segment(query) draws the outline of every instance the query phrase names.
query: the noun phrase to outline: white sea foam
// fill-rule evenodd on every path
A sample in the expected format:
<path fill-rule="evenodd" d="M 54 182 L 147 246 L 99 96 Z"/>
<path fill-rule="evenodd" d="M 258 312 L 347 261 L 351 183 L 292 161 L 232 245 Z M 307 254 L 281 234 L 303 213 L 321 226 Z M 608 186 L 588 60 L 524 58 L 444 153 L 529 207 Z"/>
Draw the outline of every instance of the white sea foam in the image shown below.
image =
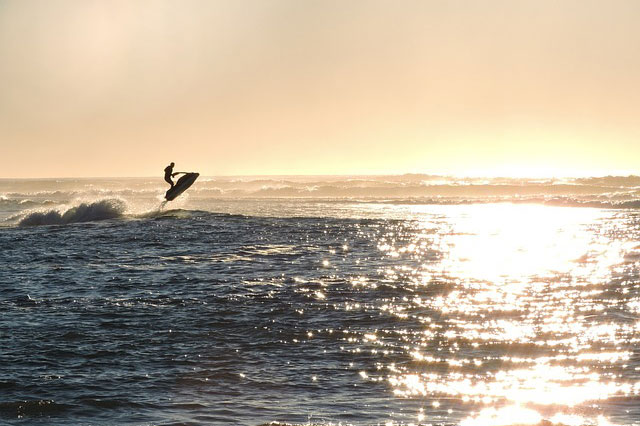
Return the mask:
<path fill-rule="evenodd" d="M 126 204 L 123 200 L 117 199 L 105 199 L 94 202 L 88 203 L 82 203 L 63 210 L 53 209 L 45 211 L 37 211 L 26 214 L 19 222 L 19 226 L 59 225 L 72 223 L 98 221 L 102 220 L 113 219 L 123 216 L 126 210 Z"/>

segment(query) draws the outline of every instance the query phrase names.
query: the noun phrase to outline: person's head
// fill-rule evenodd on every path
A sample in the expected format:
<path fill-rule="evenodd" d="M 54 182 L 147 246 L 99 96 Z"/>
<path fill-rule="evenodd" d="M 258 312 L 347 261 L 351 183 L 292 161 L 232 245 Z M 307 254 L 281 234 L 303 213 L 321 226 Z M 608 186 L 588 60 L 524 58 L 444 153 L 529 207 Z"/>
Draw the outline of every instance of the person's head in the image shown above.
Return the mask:
<path fill-rule="evenodd" d="M 175 163 L 174 165 L 174 162 L 171 162 L 170 165 L 172 167 L 174 167 Z"/>

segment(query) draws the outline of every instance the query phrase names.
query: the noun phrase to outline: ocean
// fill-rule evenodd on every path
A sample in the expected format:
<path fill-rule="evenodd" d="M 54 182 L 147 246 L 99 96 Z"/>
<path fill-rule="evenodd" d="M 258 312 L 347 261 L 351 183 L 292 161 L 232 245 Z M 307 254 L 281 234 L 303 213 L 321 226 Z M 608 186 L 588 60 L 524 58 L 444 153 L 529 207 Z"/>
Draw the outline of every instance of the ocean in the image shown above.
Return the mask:
<path fill-rule="evenodd" d="M 0 425 L 442 425 L 470 426 L 549 425 L 640 425 L 640 178 L 631 176 L 570 179 L 490 179 L 419 175 L 396 176 L 276 177 L 202 177 L 182 196 L 170 203 L 161 202 L 167 186 L 160 178 L 82 179 L 0 179 Z"/>

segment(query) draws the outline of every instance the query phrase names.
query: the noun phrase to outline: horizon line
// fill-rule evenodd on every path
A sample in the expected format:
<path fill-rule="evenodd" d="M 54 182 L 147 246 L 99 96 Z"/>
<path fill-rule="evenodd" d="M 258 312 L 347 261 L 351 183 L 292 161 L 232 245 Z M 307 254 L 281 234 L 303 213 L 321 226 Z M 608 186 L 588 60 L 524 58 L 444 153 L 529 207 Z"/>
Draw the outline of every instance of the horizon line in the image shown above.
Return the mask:
<path fill-rule="evenodd" d="M 444 174 L 432 173 L 408 172 L 406 173 L 380 173 L 358 174 L 256 174 L 200 175 L 204 178 L 276 178 L 299 177 L 331 177 L 335 178 L 346 177 L 391 177 L 414 176 L 422 176 L 446 178 L 461 179 L 509 179 L 518 180 L 563 179 L 599 178 L 610 177 L 640 177 L 640 172 L 611 172 L 603 174 L 601 173 L 590 175 L 586 174 L 576 175 L 552 175 L 530 176 L 489 175 L 473 174 L 466 175 L 456 174 Z M 37 177 L 0 177 L 0 180 L 45 180 L 94 179 L 158 179 L 162 180 L 162 175 L 137 176 L 59 176 Z"/>

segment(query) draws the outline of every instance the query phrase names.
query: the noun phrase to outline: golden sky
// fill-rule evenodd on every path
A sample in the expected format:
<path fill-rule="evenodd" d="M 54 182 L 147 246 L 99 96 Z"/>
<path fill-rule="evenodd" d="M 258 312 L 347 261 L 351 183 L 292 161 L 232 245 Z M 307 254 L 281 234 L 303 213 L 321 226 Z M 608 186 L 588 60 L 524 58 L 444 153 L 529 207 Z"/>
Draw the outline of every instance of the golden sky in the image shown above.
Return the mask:
<path fill-rule="evenodd" d="M 195 170 L 207 175 L 264 174 L 389 174 L 416 172 L 467 175 L 599 175 L 609 173 L 640 173 L 640 0 L 415 0 L 227 0 L 40 0 L 0 0 L 0 152 L 3 163 L 0 177 L 137 176 L 159 175 L 170 160 L 177 163 L 176 170 Z"/>

